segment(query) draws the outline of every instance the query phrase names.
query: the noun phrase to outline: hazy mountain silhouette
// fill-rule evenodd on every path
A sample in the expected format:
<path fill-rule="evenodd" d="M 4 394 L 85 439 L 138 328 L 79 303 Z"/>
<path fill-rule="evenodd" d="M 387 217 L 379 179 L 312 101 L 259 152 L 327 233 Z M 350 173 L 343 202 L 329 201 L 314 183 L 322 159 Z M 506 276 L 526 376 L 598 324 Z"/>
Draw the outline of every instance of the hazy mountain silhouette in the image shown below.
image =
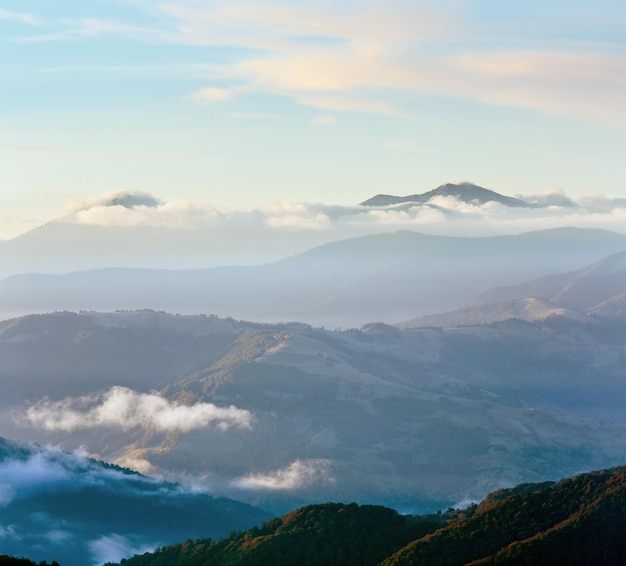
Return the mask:
<path fill-rule="evenodd" d="M 470 203 L 475 203 L 480 205 L 490 202 L 497 202 L 509 207 L 522 208 L 536 208 L 538 205 L 519 199 L 502 195 L 494 191 L 466 182 L 462 183 L 456 184 L 447 183 L 425 193 L 409 195 L 404 197 L 382 194 L 377 195 L 361 203 L 364 206 L 386 206 L 404 203 L 428 203 L 432 198 L 439 197 L 453 197 L 463 202 Z"/>
<path fill-rule="evenodd" d="M 23 275 L 10 277 L 0 282 L 0 312 L 5 318 L 29 313 L 62 310 L 110 310 L 148 308 L 184 314 L 208 313 L 245 319 L 271 322 L 297 320 L 316 325 L 354 327 L 373 321 L 395 322 L 414 316 L 461 307 L 473 301 L 479 293 L 492 286 L 514 284 L 529 278 L 577 268 L 626 248 L 626 236 L 601 230 L 555 229 L 510 236 L 471 238 L 433 236 L 407 231 L 355 238 L 327 244 L 278 262 L 257 266 L 175 271 L 127 269 L 105 269 L 57 275 Z"/>
<path fill-rule="evenodd" d="M 524 297 L 536 297 L 581 312 L 608 315 L 621 315 L 626 304 L 626 252 L 620 252 L 575 271 L 540 278 L 514 286 L 491 289 L 479 295 L 478 300 L 482 303 L 492 302 L 498 300 L 509 300 Z"/>

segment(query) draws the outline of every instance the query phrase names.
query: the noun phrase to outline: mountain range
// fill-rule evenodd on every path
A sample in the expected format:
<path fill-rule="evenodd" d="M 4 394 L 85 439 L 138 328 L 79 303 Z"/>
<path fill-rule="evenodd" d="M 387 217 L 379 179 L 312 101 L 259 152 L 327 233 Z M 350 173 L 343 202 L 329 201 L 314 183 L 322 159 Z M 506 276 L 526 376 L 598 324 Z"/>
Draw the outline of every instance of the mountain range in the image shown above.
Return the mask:
<path fill-rule="evenodd" d="M 56 274 L 102 268 L 188 269 L 243 265 L 258 265 L 277 261 L 327 243 L 360 236 L 405 229 L 447 235 L 487 235 L 519 232 L 522 226 L 531 229 L 576 225 L 621 230 L 610 210 L 624 209 L 625 199 L 587 199 L 578 204 L 559 191 L 516 199 L 470 183 L 453 184 L 449 183 L 427 192 L 406 197 L 379 195 L 358 204 L 349 205 L 310 203 L 269 203 L 253 210 L 221 210 L 208 204 L 178 201 L 164 202 L 148 194 L 118 192 L 80 203 L 62 215 L 25 233 L 0 242 L 0 279 L 22 273 L 47 273 Z"/>
<path fill-rule="evenodd" d="M 608 231 L 570 228 L 531 232 L 518 235 L 476 238 L 434 236 L 405 231 L 367 236 L 330 243 L 280 261 L 257 266 L 170 271 L 141 269 L 103 269 L 55 275 L 36 274 L 11 276 L 0 282 L 0 314 L 5 318 L 36 312 L 93 310 L 100 311 L 150 309 L 187 314 L 206 313 L 264 322 L 298 321 L 333 328 L 358 327 L 372 321 L 393 323 L 420 315 L 453 309 L 474 301 L 478 294 L 493 286 L 515 284 L 522 280 L 580 268 L 607 255 L 626 250 L 626 236 Z"/>

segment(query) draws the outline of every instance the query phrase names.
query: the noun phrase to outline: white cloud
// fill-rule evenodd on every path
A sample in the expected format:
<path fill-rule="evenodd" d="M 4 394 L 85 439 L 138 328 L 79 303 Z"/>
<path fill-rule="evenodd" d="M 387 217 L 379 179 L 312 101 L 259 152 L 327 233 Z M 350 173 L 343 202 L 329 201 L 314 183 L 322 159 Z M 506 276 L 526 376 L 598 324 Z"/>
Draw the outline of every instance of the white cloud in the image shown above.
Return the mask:
<path fill-rule="evenodd" d="M 38 26 L 42 24 L 41 20 L 37 16 L 27 13 L 21 13 L 5 10 L 7 9 L 0 8 L 0 20 L 16 21 L 23 24 L 34 26 Z"/>
<path fill-rule="evenodd" d="M 192 430 L 214 426 L 223 431 L 231 427 L 249 428 L 252 420 L 251 413 L 233 406 L 219 407 L 209 403 L 198 403 L 194 405 L 184 405 L 172 402 L 156 394 L 142 394 L 127 388 L 117 386 L 100 395 L 69 398 L 59 401 L 42 401 L 30 407 L 26 412 L 25 421 L 33 426 L 49 430 L 68 431 L 100 427 L 140 427 L 162 431 L 188 432 Z"/>
<path fill-rule="evenodd" d="M 93 564 L 96 566 L 106 563 L 117 563 L 136 554 L 142 554 L 153 551 L 157 545 L 153 544 L 149 545 L 118 534 L 113 533 L 101 537 L 88 543 L 88 547 L 93 557 Z"/>
<path fill-rule="evenodd" d="M 234 480 L 233 485 L 239 488 L 255 490 L 288 491 L 307 487 L 316 483 L 325 483 L 333 481 L 330 471 L 330 461 L 325 459 L 310 459 L 308 460 L 297 460 L 283 468 L 263 474 L 251 474 Z"/>
<path fill-rule="evenodd" d="M 335 127 L 337 124 L 337 120 L 334 116 L 326 114 L 322 114 L 314 117 L 312 121 L 311 120 L 311 125 L 319 127 Z"/>
<path fill-rule="evenodd" d="M 225 101 L 231 99 L 237 91 L 230 89 L 215 87 L 206 87 L 191 95 L 189 98 L 199 104 L 209 104 L 218 101 Z"/>
<path fill-rule="evenodd" d="M 483 235 L 518 232 L 565 226 L 592 227 L 610 229 L 623 232 L 626 215 L 626 200 L 609 198 L 600 194 L 590 195 L 574 200 L 562 190 L 554 189 L 541 193 L 516 196 L 526 201 L 540 205 L 536 208 L 510 208 L 495 202 L 483 204 L 461 202 L 453 197 L 436 197 L 426 204 L 410 203 L 380 207 L 346 206 L 299 202 L 269 202 L 257 208 L 240 210 L 219 208 L 210 204 L 178 200 L 163 202 L 146 193 L 112 193 L 91 199 L 73 201 L 65 209 L 70 212 L 61 220 L 72 223 L 105 226 L 147 226 L 186 229 L 207 229 L 228 232 L 271 231 L 310 232 L 315 231 L 326 234 L 332 239 L 390 230 L 407 229 L 453 235 Z"/>

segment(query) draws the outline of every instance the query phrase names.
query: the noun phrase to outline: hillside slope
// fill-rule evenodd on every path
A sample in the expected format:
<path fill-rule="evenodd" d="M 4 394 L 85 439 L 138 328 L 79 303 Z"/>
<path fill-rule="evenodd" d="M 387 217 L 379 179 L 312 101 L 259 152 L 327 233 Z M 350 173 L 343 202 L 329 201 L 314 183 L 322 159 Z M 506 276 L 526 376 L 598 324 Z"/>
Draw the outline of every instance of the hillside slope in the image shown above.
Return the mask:
<path fill-rule="evenodd" d="M 390 505 L 421 512 L 480 497 L 497 487 L 564 476 L 580 471 L 619 464 L 626 453 L 626 429 L 624 368 L 626 323 L 618 321 L 602 326 L 533 324 L 516 321 L 467 328 L 402 330 L 381 324 L 370 324 L 359 330 L 336 332 L 298 324 L 264 325 L 210 317 L 184 317 L 152 312 L 39 315 L 8 321 L 0 327 L 0 378 L 5 393 L 0 400 L 0 426 L 12 438 L 63 445 L 68 450 L 84 447 L 91 453 L 128 467 L 205 478 L 215 491 L 280 512 L 314 501 L 343 500 Z"/>
<path fill-rule="evenodd" d="M 116 559 L 190 536 L 195 537 L 208 536 L 221 537 L 234 530 L 247 529 L 268 519 L 270 515 L 259 509 L 233 500 L 211 497 L 176 484 L 153 479 L 129 470 L 87 458 L 80 454 L 69 454 L 56 449 L 13 442 L 0 437 L 0 504 L 2 521 L 0 527 L 0 546 L 2 552 L 35 560 L 56 560 L 65 566 L 80 566 Z"/>
<path fill-rule="evenodd" d="M 160 566 L 212 564 L 216 566 L 280 564 L 284 566 L 333 565 L 396 565 L 453 566 L 488 564 L 517 565 L 585 565 L 622 566 L 626 559 L 626 467 L 584 474 L 555 483 L 527 484 L 493 493 L 476 506 L 426 518 L 400 516 L 388 509 L 364 506 L 333 504 L 316 505 L 300 509 L 246 532 L 216 542 L 205 540 L 174 545 L 124 561 L 124 566 Z M 416 537 L 401 549 L 384 554 L 410 536 Z"/>

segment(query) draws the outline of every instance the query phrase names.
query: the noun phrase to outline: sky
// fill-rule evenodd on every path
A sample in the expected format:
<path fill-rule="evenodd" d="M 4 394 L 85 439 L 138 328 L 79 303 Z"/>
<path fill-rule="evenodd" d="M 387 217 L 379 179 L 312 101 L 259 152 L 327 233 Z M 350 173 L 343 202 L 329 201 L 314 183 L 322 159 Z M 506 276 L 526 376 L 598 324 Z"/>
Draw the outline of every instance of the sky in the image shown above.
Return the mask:
<path fill-rule="evenodd" d="M 76 202 L 116 191 L 148 193 L 158 200 L 245 211 L 289 202 L 352 206 L 378 193 L 402 195 L 425 192 L 445 182 L 470 181 L 510 196 L 562 191 L 576 200 L 604 194 L 609 200 L 626 196 L 626 4 L 620 0 L 553 0 L 513 2 L 490 0 L 334 0 L 249 1 L 239 0 L 0 0 L 0 238 L 10 238 L 67 213 Z"/>

